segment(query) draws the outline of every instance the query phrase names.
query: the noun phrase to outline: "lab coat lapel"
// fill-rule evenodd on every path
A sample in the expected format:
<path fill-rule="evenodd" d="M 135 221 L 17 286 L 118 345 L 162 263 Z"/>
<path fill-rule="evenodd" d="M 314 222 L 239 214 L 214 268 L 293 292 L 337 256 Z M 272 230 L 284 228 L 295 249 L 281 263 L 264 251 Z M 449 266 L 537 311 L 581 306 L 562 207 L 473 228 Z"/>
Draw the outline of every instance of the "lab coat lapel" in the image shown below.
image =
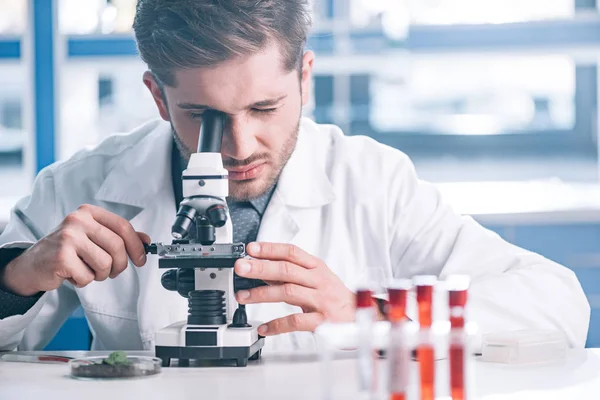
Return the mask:
<path fill-rule="evenodd" d="M 171 151 L 173 143 L 170 125 L 163 121 L 153 121 L 132 135 L 139 135 L 137 144 L 123 151 L 115 158 L 115 162 L 95 196 L 96 200 L 103 202 L 128 205 L 142 210 L 155 203 L 157 194 L 165 190 L 172 190 L 171 169 Z"/>
<path fill-rule="evenodd" d="M 291 243 L 299 231 L 299 225 L 294 215 L 286 205 L 277 190 L 273 194 L 268 206 L 262 218 L 257 238 L 258 242 L 265 242 Z"/>
<path fill-rule="evenodd" d="M 263 217 L 257 240 L 260 241 L 286 243 L 293 243 L 302 227 L 312 223 L 313 217 L 318 217 L 321 207 L 331 203 L 335 200 L 335 195 L 323 164 L 323 152 L 327 151 L 327 143 L 323 143 L 316 126 L 313 121 L 303 118 L 301 124 L 296 145 L 292 155 L 283 169 L 270 202 Z"/>

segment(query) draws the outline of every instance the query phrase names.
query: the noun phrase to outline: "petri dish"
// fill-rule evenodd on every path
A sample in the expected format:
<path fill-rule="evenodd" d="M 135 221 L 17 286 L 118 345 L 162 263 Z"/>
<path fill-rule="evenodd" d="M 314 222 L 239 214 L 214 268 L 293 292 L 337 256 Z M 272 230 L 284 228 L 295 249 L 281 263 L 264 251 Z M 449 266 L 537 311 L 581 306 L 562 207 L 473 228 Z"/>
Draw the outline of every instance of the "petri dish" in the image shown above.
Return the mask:
<path fill-rule="evenodd" d="M 159 374 L 161 371 L 162 360 L 154 357 L 134 356 L 127 356 L 127 363 L 114 365 L 104 363 L 105 357 L 96 356 L 74 359 L 69 362 L 71 370 L 70 374 L 72 378 L 86 380 L 108 380 L 131 379 L 147 377 Z"/>

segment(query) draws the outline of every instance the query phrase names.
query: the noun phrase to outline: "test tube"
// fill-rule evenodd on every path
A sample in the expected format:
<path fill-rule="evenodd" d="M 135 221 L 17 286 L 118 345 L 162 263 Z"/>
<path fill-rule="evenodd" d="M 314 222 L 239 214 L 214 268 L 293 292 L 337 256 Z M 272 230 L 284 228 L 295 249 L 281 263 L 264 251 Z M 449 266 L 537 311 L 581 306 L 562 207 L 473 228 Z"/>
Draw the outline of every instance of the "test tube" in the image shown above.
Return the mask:
<path fill-rule="evenodd" d="M 318 347 L 319 359 L 321 366 L 320 376 L 321 386 L 321 400 L 333 400 L 338 399 L 340 395 L 336 390 L 336 372 L 333 363 L 337 356 L 357 347 L 357 325 L 353 322 L 346 322 L 342 323 L 338 322 L 325 321 L 315 328 L 315 339 Z"/>
<path fill-rule="evenodd" d="M 411 358 L 411 350 L 408 344 L 404 327 L 406 320 L 406 309 L 407 295 L 412 286 L 411 280 L 401 279 L 393 281 L 388 290 L 389 299 L 388 306 L 388 318 L 390 322 L 390 333 L 388 369 L 389 397 L 390 400 L 406 400 L 407 392 L 409 385 L 409 374 Z"/>
<path fill-rule="evenodd" d="M 467 295 L 469 283 L 469 277 L 460 275 L 449 276 L 446 282 L 446 286 L 448 293 L 450 324 L 451 331 L 449 347 L 450 385 L 452 400 L 467 400 L 467 387 L 466 383 L 467 375 L 467 359 L 470 355 L 468 349 L 467 336 L 465 330 L 465 309 L 467 302 Z"/>
<path fill-rule="evenodd" d="M 315 331 L 315 337 L 319 350 L 319 359 L 321 367 L 321 372 L 320 374 L 321 378 L 322 400 L 334 400 L 333 385 L 334 377 L 332 371 L 332 364 L 334 351 L 329 332 L 330 323 L 326 322 L 318 326 Z"/>
<path fill-rule="evenodd" d="M 356 295 L 356 316 L 355 316 L 358 332 L 358 342 L 357 346 L 358 360 L 359 390 L 364 393 L 375 394 L 377 389 L 376 385 L 375 364 L 375 359 L 373 349 L 373 332 L 376 316 L 371 289 L 358 289 Z"/>
<path fill-rule="evenodd" d="M 413 283 L 416 288 L 418 311 L 418 316 L 420 328 L 420 338 L 417 350 L 417 358 L 419 363 L 420 379 L 420 396 L 421 400 L 435 400 L 435 350 L 431 331 L 433 315 L 432 312 L 434 287 L 437 281 L 437 277 L 432 275 L 421 275 L 413 278 Z"/>

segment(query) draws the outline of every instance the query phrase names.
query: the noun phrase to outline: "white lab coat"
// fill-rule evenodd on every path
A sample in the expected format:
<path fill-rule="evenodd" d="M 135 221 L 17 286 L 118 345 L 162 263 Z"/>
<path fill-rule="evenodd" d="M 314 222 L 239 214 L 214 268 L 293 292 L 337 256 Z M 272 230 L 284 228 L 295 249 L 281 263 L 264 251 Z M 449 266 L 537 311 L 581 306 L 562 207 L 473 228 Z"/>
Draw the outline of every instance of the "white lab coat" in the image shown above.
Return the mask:
<path fill-rule="evenodd" d="M 472 276 L 469 315 L 479 325 L 480 333 L 531 328 L 560 330 L 565 333 L 571 346 L 584 347 L 591 309 L 573 272 L 553 262 L 509 244 L 468 217 L 459 216 L 446 204 L 434 186 L 419 180 L 410 159 L 401 152 L 364 137 L 346 137 L 336 126 L 322 125 L 303 119 L 296 149 L 282 173 L 276 190 L 264 215 L 257 240 L 292 243 L 322 259 L 351 290 L 367 279 L 397 277 L 407 278 L 419 274 L 434 274 L 443 278 L 455 272 Z M 81 151 L 69 159 L 44 169 L 36 179 L 32 194 L 16 204 L 44 235 L 54 229 L 66 215 L 85 203 L 99 205 L 130 220 L 135 229 L 149 234 L 153 241 L 170 242 L 170 230 L 176 211 L 171 176 L 171 136 L 169 123 L 153 121 L 128 134 L 110 137 L 94 149 Z M 0 321 L 0 349 L 41 349 L 49 342 L 65 320 L 78 306 L 82 306 L 94 336 L 93 350 L 152 349 L 155 332 L 172 323 L 186 318 L 187 300 L 162 288 L 156 256 L 149 256 L 147 264 L 140 269 L 131 265 L 118 277 L 77 289 L 66 283 L 57 290 L 47 293 L 24 315 L 11 316 Z M 294 333 L 267 338 L 265 351 L 310 350 L 315 345 L 312 333 Z M 13 212 L 8 226 L 0 237 L 0 246 L 27 246 L 36 240 L 28 226 Z M 265 321 L 300 311 L 297 307 L 283 304 L 250 305 L 248 309 L 250 319 Z M 414 298 L 409 301 L 408 316 L 416 319 Z M 445 308 L 441 303 L 435 315 L 442 315 Z"/>

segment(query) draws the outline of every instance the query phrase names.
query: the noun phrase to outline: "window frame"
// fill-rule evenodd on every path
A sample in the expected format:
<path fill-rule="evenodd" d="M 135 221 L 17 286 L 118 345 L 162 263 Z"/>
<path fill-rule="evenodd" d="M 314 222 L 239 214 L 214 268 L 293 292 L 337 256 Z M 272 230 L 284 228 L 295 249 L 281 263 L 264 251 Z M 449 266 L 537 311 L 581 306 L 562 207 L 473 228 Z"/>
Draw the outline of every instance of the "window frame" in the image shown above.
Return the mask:
<path fill-rule="evenodd" d="M 317 56 L 329 57 L 330 63 L 342 54 L 347 61 L 365 54 L 375 55 L 385 51 L 406 51 L 410 54 L 442 55 L 447 54 L 509 54 L 529 52 L 547 54 L 571 54 L 574 48 L 578 49 L 597 46 L 600 42 L 600 18 L 597 14 L 596 0 L 575 0 L 575 18 L 562 20 L 547 20 L 498 24 L 464 25 L 413 25 L 406 40 L 394 42 L 387 38 L 380 28 L 357 29 L 343 28 L 334 31 L 325 23 L 324 29 L 315 31 L 308 46 L 315 49 Z M 462 135 L 413 131 L 376 131 L 365 121 L 350 121 L 348 116 L 354 114 L 350 99 L 335 97 L 332 106 L 315 106 L 314 114 L 317 120 L 341 126 L 347 135 L 367 135 L 380 142 L 415 155 L 498 156 L 526 156 L 535 155 L 597 157 L 597 62 L 580 62 L 575 59 L 575 121 L 572 129 L 558 129 L 511 132 L 505 132 L 495 135 Z M 351 73 L 326 73 L 319 71 L 316 76 L 333 75 L 335 93 L 337 85 L 347 85 Z M 331 112 L 334 106 L 347 109 L 337 117 Z M 341 89 L 342 93 L 350 96 L 349 90 Z M 346 41 L 345 46 L 337 46 L 340 41 Z M 355 107 L 370 107 L 355 103 Z"/>

